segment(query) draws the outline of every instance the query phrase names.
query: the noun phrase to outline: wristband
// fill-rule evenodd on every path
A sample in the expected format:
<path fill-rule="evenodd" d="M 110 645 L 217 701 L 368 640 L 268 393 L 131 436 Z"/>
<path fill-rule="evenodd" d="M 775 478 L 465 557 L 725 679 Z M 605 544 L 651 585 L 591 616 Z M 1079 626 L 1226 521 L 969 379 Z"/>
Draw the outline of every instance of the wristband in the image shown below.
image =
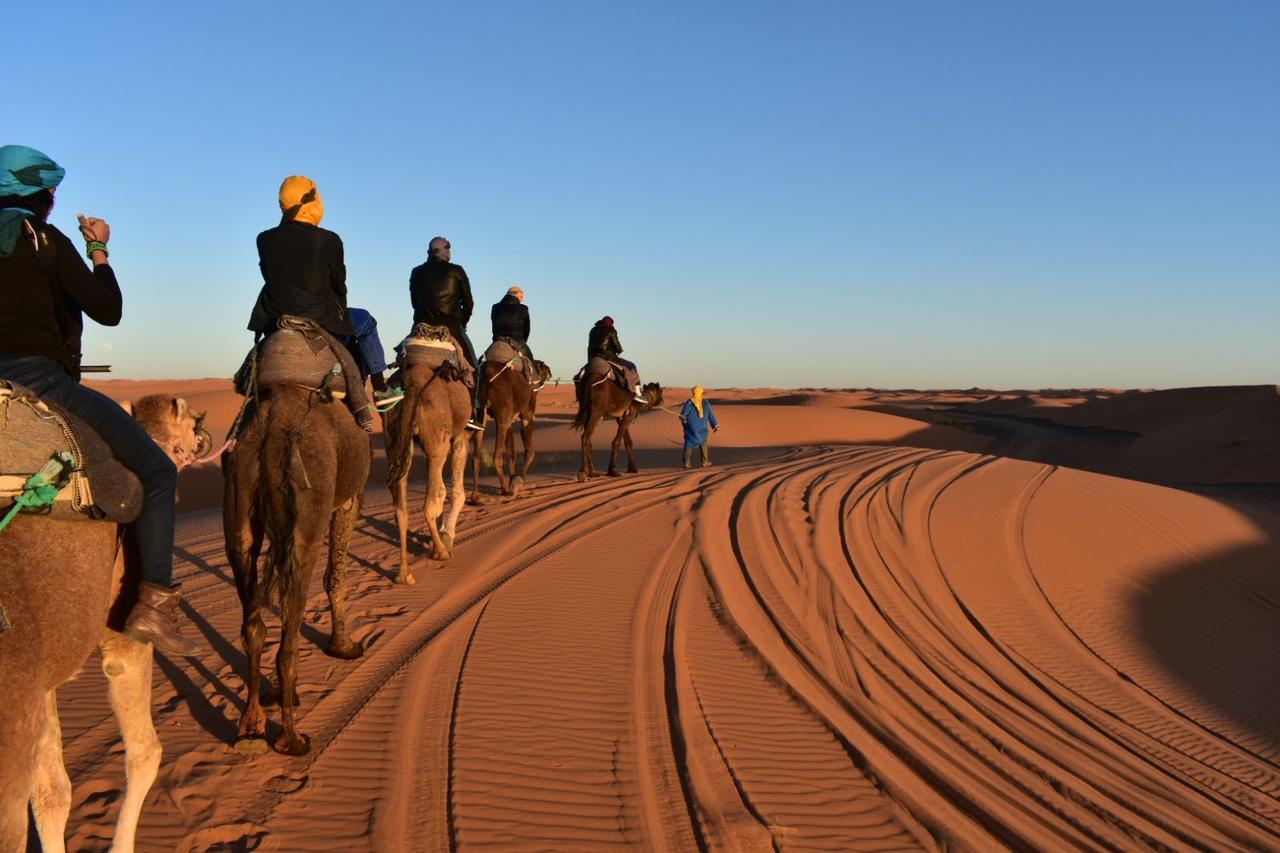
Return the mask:
<path fill-rule="evenodd" d="M 93 252 L 97 251 L 101 251 L 109 257 L 106 244 L 100 241 L 88 241 L 86 244 L 86 256 L 92 259 Z"/>

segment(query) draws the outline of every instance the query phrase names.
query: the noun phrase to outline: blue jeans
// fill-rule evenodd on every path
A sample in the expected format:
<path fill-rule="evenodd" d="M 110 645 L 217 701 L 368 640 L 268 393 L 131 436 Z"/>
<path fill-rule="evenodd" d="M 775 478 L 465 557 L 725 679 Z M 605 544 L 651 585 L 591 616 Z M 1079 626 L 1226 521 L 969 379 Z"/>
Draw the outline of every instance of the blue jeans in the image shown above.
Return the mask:
<path fill-rule="evenodd" d="M 377 332 L 377 321 L 367 310 L 352 307 L 347 310 L 355 332 L 354 338 L 342 338 L 344 342 L 357 358 L 360 367 L 366 376 L 385 372 L 387 368 L 384 349 Z"/>
<path fill-rule="evenodd" d="M 93 427 L 111 449 L 117 460 L 141 480 L 143 488 L 143 507 L 133 525 L 140 551 L 142 580 L 168 587 L 172 585 L 172 554 L 175 531 L 177 472 L 175 465 L 138 423 L 115 402 L 105 395 L 77 383 L 58 362 L 43 356 L 0 356 L 0 378 L 23 385 L 46 402 L 59 406 Z"/>

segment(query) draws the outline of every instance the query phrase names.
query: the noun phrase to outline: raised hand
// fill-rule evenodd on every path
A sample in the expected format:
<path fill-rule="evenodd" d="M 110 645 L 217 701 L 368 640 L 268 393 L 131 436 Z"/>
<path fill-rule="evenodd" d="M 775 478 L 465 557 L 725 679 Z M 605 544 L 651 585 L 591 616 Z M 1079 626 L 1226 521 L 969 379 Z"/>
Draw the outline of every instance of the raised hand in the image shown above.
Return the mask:
<path fill-rule="evenodd" d="M 82 213 L 77 215 L 80 231 L 86 241 L 107 243 L 110 238 L 110 228 L 106 220 L 90 217 L 85 217 Z"/>

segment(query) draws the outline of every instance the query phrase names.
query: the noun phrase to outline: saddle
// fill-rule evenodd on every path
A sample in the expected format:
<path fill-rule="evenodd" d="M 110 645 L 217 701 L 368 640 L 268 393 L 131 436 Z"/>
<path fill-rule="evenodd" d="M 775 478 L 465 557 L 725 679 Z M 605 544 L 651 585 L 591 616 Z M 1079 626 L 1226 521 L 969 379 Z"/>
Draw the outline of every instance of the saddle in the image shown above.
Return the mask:
<path fill-rule="evenodd" d="M 634 367 L 612 361 L 600 356 L 592 356 L 574 377 L 575 384 L 582 388 L 589 388 L 603 381 L 612 381 L 631 393 L 640 382 L 638 372 Z"/>
<path fill-rule="evenodd" d="M 278 321 L 277 330 L 251 351 L 246 361 L 255 360 L 252 372 L 258 388 L 265 388 L 289 384 L 332 391 L 334 397 L 344 397 L 347 390 L 347 381 L 339 354 L 334 349 L 335 341 L 312 320 L 286 315 Z M 243 366 L 237 374 L 237 391 L 247 396 L 254 390 Z"/>
<path fill-rule="evenodd" d="M 58 518 L 107 521 L 122 524 L 135 520 L 142 508 L 142 486 L 136 476 L 115 459 L 109 447 L 94 429 L 68 412 L 41 400 L 32 392 L 16 383 L 0 380 L 0 517 L 6 515 L 35 482 L 32 475 L 42 474 L 42 483 L 56 490 L 51 502 L 40 501 L 38 506 L 24 506 L 18 514 L 45 514 Z"/>
<path fill-rule="evenodd" d="M 452 364 L 463 377 L 462 381 L 469 387 L 475 387 L 475 372 L 464 356 L 462 347 L 446 326 L 418 323 L 412 329 L 409 335 L 396 346 L 397 357 L 396 364 L 402 369 L 421 365 L 436 371 L 446 363 Z"/>
<path fill-rule="evenodd" d="M 497 338 L 488 347 L 482 357 L 481 361 L 498 365 L 502 368 L 520 371 L 530 385 L 538 384 L 534 371 L 534 365 L 513 342 L 505 338 Z"/>

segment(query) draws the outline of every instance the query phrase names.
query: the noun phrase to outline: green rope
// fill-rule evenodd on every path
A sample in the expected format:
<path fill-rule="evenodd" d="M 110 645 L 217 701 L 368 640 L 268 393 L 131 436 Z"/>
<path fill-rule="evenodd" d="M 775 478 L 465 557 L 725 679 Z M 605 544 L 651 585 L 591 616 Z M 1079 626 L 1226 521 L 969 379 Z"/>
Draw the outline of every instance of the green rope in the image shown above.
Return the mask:
<path fill-rule="evenodd" d="M 23 491 L 15 499 L 14 503 L 0 522 L 0 533 L 5 529 L 22 509 L 39 509 L 52 505 L 56 499 L 63 479 L 62 475 L 71 468 L 73 461 L 67 453 L 59 453 L 53 458 L 38 472 L 32 475 L 24 484 Z"/>
<path fill-rule="evenodd" d="M 402 395 L 400 398 L 385 406 L 381 406 L 375 405 L 374 407 L 376 411 L 384 414 L 392 410 L 403 401 L 403 389 L 399 388 L 395 388 L 394 391 Z"/>

